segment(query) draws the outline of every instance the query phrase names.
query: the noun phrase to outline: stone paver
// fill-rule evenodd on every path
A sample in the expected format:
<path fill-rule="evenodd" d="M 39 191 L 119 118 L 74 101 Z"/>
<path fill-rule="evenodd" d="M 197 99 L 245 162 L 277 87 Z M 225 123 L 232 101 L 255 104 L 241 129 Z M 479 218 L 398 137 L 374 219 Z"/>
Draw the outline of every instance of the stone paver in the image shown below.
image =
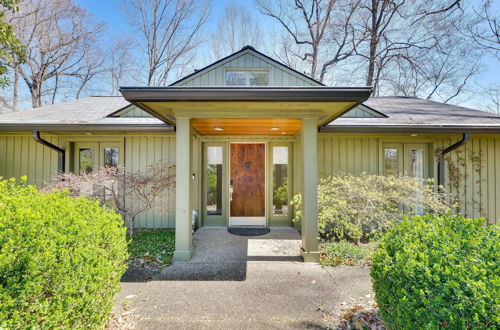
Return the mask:
<path fill-rule="evenodd" d="M 115 310 L 118 315 L 122 306 L 127 306 L 130 322 L 137 329 L 314 329 L 327 327 L 329 320 L 323 317 L 324 310 L 333 315 L 340 315 L 344 302 L 355 299 L 365 303 L 373 297 L 368 267 L 347 267 L 323 268 L 319 265 L 299 261 L 300 234 L 292 228 L 274 229 L 267 235 L 255 237 L 243 237 L 229 234 L 226 229 L 215 229 L 205 228 L 197 231 L 194 236 L 195 252 L 191 262 L 178 263 L 166 268 L 149 282 L 123 282 Z"/>

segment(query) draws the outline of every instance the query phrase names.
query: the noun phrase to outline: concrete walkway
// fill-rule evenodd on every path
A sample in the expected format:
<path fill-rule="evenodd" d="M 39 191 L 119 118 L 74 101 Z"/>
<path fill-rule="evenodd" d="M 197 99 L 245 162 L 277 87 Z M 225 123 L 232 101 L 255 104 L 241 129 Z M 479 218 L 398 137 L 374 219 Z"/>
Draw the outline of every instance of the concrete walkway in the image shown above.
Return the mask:
<path fill-rule="evenodd" d="M 347 302 L 355 300 L 365 304 L 373 299 L 368 267 L 348 267 L 322 268 L 319 264 L 302 263 L 299 256 L 300 236 L 296 230 L 288 228 L 271 230 L 268 235 L 253 237 L 234 236 L 223 229 L 202 228 L 194 234 L 195 253 L 191 261 L 184 263 L 178 263 L 166 268 L 149 282 L 123 282 L 121 291 L 117 299 L 116 314 L 123 319 L 118 327 L 122 328 L 133 327 L 137 329 L 300 329 L 308 328 L 319 329 L 335 326 L 331 322 L 342 313 L 342 308 Z"/>

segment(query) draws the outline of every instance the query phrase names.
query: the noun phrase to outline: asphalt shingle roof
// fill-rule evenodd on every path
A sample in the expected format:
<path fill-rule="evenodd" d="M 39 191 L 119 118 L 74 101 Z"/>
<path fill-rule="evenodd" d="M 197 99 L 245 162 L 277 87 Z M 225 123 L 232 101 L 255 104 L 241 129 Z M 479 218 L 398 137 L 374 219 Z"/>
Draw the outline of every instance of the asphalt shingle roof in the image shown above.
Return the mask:
<path fill-rule="evenodd" d="M 326 130 L 332 131 L 356 127 L 360 128 L 364 127 L 366 132 L 371 128 L 394 128 L 398 127 L 402 129 L 406 128 L 472 128 L 476 129 L 489 128 L 495 128 L 500 129 L 500 116 L 495 114 L 471 109 L 459 106 L 410 97 L 372 97 L 363 104 L 386 115 L 388 118 L 338 118 L 327 126 Z"/>
<path fill-rule="evenodd" d="M 91 97 L 45 106 L 35 109 L 8 113 L 0 115 L 0 128 L 12 125 L 20 125 L 32 128 L 38 125 L 42 127 L 49 125 L 65 127 L 71 126 L 84 128 L 86 126 L 100 127 L 121 126 L 168 126 L 158 119 L 151 117 L 107 117 L 111 114 L 131 104 L 120 96 L 106 96 L 104 97 Z"/>
<path fill-rule="evenodd" d="M 490 113 L 470 109 L 458 106 L 409 97 L 372 97 L 363 104 L 386 115 L 388 118 L 339 118 L 321 130 L 336 132 L 376 131 L 381 129 L 399 131 L 425 129 L 453 129 L 457 130 L 466 129 L 472 129 L 478 132 L 495 129 L 500 133 L 500 116 Z M 88 127 L 100 127 L 105 128 L 114 126 L 129 127 L 139 126 L 143 128 L 152 127 L 170 127 L 158 119 L 151 117 L 107 117 L 111 114 L 131 104 L 122 97 L 90 97 L 46 106 L 36 109 L 9 113 L 0 115 L 0 131 L 13 127 L 20 129 L 24 127 L 28 130 L 36 129 L 37 126 L 43 127 L 51 124 L 54 129 L 58 127 L 70 127 L 84 129 Z"/>

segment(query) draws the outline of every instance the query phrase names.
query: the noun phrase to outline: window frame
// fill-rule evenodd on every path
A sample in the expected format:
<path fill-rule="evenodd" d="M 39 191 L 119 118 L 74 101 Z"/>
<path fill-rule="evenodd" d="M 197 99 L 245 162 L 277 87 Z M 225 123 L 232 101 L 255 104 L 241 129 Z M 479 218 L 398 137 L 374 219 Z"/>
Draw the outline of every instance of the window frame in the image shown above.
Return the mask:
<path fill-rule="evenodd" d="M 104 148 L 109 148 L 111 147 L 118 148 L 119 152 L 118 161 L 118 166 L 124 166 L 124 154 L 125 156 L 124 144 L 123 142 L 113 141 L 107 141 L 103 142 L 95 141 L 90 141 L 73 141 L 73 167 L 72 172 L 76 174 L 80 174 L 80 160 L 79 153 L 80 149 L 89 148 L 93 149 L 94 165 L 94 171 L 104 167 Z"/>
<path fill-rule="evenodd" d="M 224 82 L 225 86 L 238 87 L 256 87 L 263 86 L 263 87 L 272 85 L 271 84 L 270 79 L 270 72 L 268 69 L 260 68 L 229 68 L 225 70 L 224 75 Z M 227 74 L 230 72 L 243 72 L 247 73 L 248 72 L 266 73 L 268 77 L 268 84 L 266 85 L 249 85 L 250 79 L 249 75 L 247 75 L 246 80 L 246 84 L 244 85 L 232 85 L 227 83 Z"/>
<path fill-rule="evenodd" d="M 423 172 L 424 174 L 423 179 L 427 179 L 431 177 L 431 165 L 429 160 L 429 156 L 431 144 L 427 142 L 381 142 L 380 155 L 380 160 L 379 175 L 386 175 L 385 168 L 385 149 L 393 148 L 398 150 L 398 168 L 399 176 L 403 176 L 408 175 L 409 161 L 409 155 L 407 155 L 410 149 L 415 148 L 419 148 L 423 150 Z"/>
<path fill-rule="evenodd" d="M 294 190 L 293 183 L 293 155 L 294 149 L 293 142 L 277 141 L 270 141 L 268 145 L 268 173 L 269 173 L 267 185 L 268 193 L 268 199 L 267 203 L 268 207 L 268 212 L 267 212 L 270 225 L 275 226 L 290 226 L 293 215 L 293 209 L 290 205 L 293 195 Z M 273 189 L 274 185 L 273 160 L 273 147 L 288 147 L 287 181 L 288 189 L 288 202 L 289 208 L 287 216 L 281 215 L 273 215 Z"/>
<path fill-rule="evenodd" d="M 80 164 L 80 150 L 83 149 L 90 149 L 92 150 L 93 162 L 93 171 L 94 171 L 99 168 L 99 152 L 98 154 L 99 147 L 99 143 L 97 142 L 76 142 L 74 145 L 74 173 L 79 175 L 83 173 L 79 172 L 81 171 Z"/>
<path fill-rule="evenodd" d="M 104 167 L 104 149 L 107 148 L 117 148 L 118 150 L 118 162 L 117 166 L 123 166 L 124 151 L 123 147 L 123 143 L 117 142 L 99 142 L 100 159 L 99 164 L 100 167 Z"/>
<path fill-rule="evenodd" d="M 403 155 L 405 174 L 406 176 L 409 169 L 409 151 L 412 149 L 422 149 L 423 153 L 423 160 L 422 158 L 423 166 L 423 179 L 425 179 L 429 178 L 428 152 L 428 145 L 424 144 L 416 143 L 404 143 L 403 148 Z"/>
<path fill-rule="evenodd" d="M 205 142 L 202 149 L 203 155 L 202 169 L 201 174 L 202 186 L 201 211 L 200 213 L 203 227 L 227 227 L 228 217 L 227 213 L 228 207 L 227 205 L 228 201 L 228 193 L 227 189 L 228 183 L 228 150 L 227 143 L 209 142 Z M 208 147 L 222 147 L 222 210 L 221 215 L 209 215 L 207 211 L 207 200 L 208 184 L 207 179 L 208 179 L 206 170 L 208 165 L 207 151 Z"/>

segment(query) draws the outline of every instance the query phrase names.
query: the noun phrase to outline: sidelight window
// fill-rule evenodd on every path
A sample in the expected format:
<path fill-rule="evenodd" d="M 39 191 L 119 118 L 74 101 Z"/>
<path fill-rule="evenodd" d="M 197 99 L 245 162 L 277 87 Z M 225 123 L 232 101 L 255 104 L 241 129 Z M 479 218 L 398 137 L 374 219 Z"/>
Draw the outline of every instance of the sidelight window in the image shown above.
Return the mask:
<path fill-rule="evenodd" d="M 273 215 L 278 216 L 288 216 L 289 210 L 289 186 L 288 182 L 289 180 L 288 175 L 289 165 L 288 163 L 289 159 L 288 146 L 274 146 L 272 149 L 272 166 L 273 178 L 272 193 L 273 211 Z"/>
<path fill-rule="evenodd" d="M 222 215 L 222 204 L 223 196 L 222 198 L 223 180 L 223 146 L 208 146 L 207 150 L 206 187 L 207 185 L 206 200 L 206 209 L 207 215 Z"/>

